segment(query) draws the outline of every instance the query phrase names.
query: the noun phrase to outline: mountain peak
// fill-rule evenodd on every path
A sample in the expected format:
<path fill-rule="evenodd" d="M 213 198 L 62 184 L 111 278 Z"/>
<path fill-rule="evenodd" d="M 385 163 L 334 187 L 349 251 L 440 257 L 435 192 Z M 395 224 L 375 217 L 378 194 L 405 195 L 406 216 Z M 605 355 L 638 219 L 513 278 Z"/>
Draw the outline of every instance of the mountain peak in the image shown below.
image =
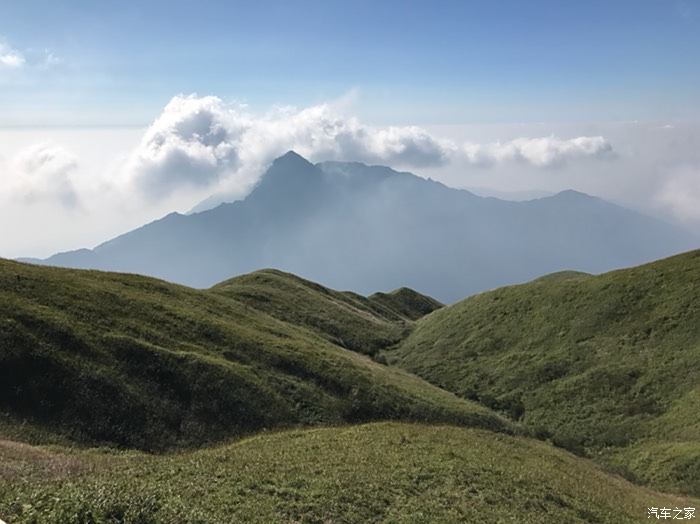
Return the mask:
<path fill-rule="evenodd" d="M 294 151 L 291 150 L 274 160 L 262 178 L 263 183 L 266 179 L 279 177 L 290 178 L 296 178 L 301 176 L 303 178 L 310 173 L 316 171 L 316 166 Z"/>
<path fill-rule="evenodd" d="M 278 165 L 282 165 L 288 167 L 294 165 L 312 166 L 312 164 L 306 159 L 294 151 L 290 149 L 288 152 L 281 156 L 277 158 L 273 161 L 273 166 Z"/>
<path fill-rule="evenodd" d="M 571 189 L 567 189 L 559 192 L 555 195 L 555 197 L 571 199 L 592 199 L 596 198 L 591 195 L 575 190 Z"/>
<path fill-rule="evenodd" d="M 272 164 L 261 178 L 253 191 L 246 200 L 254 201 L 261 205 L 265 202 L 264 206 L 272 206 L 271 209 L 292 209 L 298 207 L 302 198 L 313 199 L 317 194 L 319 185 L 322 179 L 320 171 L 311 163 L 294 151 L 290 151 L 274 160 Z"/>

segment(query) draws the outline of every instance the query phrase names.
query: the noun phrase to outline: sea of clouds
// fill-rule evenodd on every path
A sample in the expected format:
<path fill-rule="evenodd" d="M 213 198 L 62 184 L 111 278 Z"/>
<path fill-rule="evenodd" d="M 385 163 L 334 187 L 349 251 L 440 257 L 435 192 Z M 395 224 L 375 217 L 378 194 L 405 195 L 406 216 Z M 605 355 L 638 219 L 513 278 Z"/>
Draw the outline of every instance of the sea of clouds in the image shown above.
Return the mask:
<path fill-rule="evenodd" d="M 521 135 L 510 131 L 504 139 L 480 132 L 464 138 L 419 126 L 381 126 L 366 124 L 337 103 L 325 103 L 303 108 L 281 106 L 257 113 L 240 104 L 226 102 L 219 97 L 191 95 L 175 95 L 146 129 L 135 130 L 132 145 L 109 158 L 86 161 L 91 146 L 106 151 L 109 144 L 81 142 L 80 147 L 57 140 L 42 140 L 11 151 L 0 149 L 0 200 L 3 220 L 31 222 L 50 214 L 56 224 L 62 224 L 67 239 L 71 230 L 102 223 L 100 235 L 115 233 L 173 211 L 186 211 L 207 198 L 211 205 L 244 197 L 251 190 L 272 160 L 292 149 L 311 161 L 342 160 L 386 165 L 432 177 L 454 186 L 489 186 L 504 189 L 579 189 L 646 210 L 651 210 L 694 227 L 700 223 L 700 167 L 695 141 L 700 139 L 696 128 L 676 129 L 672 126 L 642 126 L 632 123 L 616 127 L 584 127 L 525 126 Z M 13 51 L 0 49 L 7 57 Z"/>

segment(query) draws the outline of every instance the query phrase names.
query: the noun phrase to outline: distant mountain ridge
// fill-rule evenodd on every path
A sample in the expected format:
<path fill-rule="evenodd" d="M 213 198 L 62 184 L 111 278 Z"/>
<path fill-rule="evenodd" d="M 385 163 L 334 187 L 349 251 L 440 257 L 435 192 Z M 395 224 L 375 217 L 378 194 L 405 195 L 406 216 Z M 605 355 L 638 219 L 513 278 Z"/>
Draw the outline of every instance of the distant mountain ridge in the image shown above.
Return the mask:
<path fill-rule="evenodd" d="M 243 274 L 271 266 L 335 288 L 364 293 L 407 286 L 447 303 L 498 286 L 525 281 L 558 270 L 576 270 L 594 273 L 634 265 L 700 246 L 698 239 L 677 227 L 575 191 L 565 191 L 553 196 L 525 202 L 512 202 L 476 196 L 468 191 L 453 189 L 435 181 L 383 167 L 351 162 L 324 162 L 313 164 L 292 151 L 275 160 L 247 199 L 186 216 L 175 212 L 91 249 L 60 253 L 40 262 L 58 266 L 114 270 L 146 274 L 197 287 L 207 287 L 234 274 Z"/>

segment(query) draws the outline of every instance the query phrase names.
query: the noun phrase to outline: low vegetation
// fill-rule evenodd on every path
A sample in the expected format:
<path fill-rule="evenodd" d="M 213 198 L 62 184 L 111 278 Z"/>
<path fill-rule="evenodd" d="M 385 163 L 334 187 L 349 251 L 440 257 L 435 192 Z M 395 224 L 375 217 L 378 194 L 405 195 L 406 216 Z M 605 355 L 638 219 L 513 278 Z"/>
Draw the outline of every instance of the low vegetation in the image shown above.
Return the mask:
<path fill-rule="evenodd" d="M 154 456 L 137 452 L 81 451 L 0 445 L 0 455 L 11 473 L 0 478 L 0 516 L 15 524 L 84 523 L 183 523 L 257 522 L 354 523 L 389 522 L 431 523 L 496 522 L 541 523 L 629 523 L 647 521 L 647 507 L 698 507 L 699 501 L 656 493 L 609 474 L 589 462 L 540 442 L 473 429 L 393 423 L 377 423 L 348 427 L 299 430 L 254 436 L 228 445 L 191 452 Z"/>
<path fill-rule="evenodd" d="M 405 341 L 387 355 L 389 360 L 450 391 L 501 412 L 525 425 L 532 433 L 558 445 L 613 465 L 631 478 L 644 481 L 655 487 L 700 495 L 700 427 L 698 423 L 700 359 L 700 250 L 642 266 L 595 276 L 566 272 L 521 285 L 506 287 L 472 297 L 424 317 Z"/>
<path fill-rule="evenodd" d="M 152 450 L 197 445 L 271 428 L 393 419 L 441 422 L 509 430 L 510 423 L 475 403 L 461 399 L 403 371 L 383 366 L 360 354 L 336 346 L 315 331 L 272 316 L 216 289 L 200 291 L 141 276 L 42 267 L 0 260 L 0 412 L 8 423 L 0 427 L 0 433 L 43 439 L 67 438 L 82 444 L 106 444 Z M 402 330 L 406 321 L 396 320 Z"/>
<path fill-rule="evenodd" d="M 13 523 L 109 524 L 255 522 L 638 522 L 646 519 L 648 507 L 698 507 L 700 491 L 700 313 L 700 251 L 601 276 L 564 272 L 474 296 L 448 308 L 407 288 L 368 297 L 332 290 L 281 271 L 265 270 L 229 280 L 207 290 L 197 290 L 141 276 L 43 267 L 0 260 L 0 517 Z"/>
<path fill-rule="evenodd" d="M 396 343 L 406 336 L 416 319 L 443 306 L 438 302 L 405 287 L 392 293 L 377 293 L 368 298 L 351 292 L 339 292 L 284 272 L 267 269 L 231 279 L 211 288 L 215 293 L 230 297 L 284 321 L 308 328 L 335 344 L 358 352 L 373 355 L 379 350 Z"/>

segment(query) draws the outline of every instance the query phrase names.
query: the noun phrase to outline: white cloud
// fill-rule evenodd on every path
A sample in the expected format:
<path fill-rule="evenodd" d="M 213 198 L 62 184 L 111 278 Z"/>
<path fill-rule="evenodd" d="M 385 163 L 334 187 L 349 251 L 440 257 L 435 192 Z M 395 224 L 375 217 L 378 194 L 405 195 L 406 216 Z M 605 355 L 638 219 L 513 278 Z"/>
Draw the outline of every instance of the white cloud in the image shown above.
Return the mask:
<path fill-rule="evenodd" d="M 451 142 L 437 139 L 424 130 L 416 126 L 375 128 L 362 124 L 356 119 L 342 116 L 328 103 L 299 110 L 291 107 L 276 108 L 262 116 L 250 115 L 243 107 L 226 104 L 219 97 L 175 96 L 147 131 L 129 163 L 128 170 L 137 186 L 153 197 L 165 196 L 181 188 L 200 188 L 220 184 L 230 191 L 244 192 L 274 158 L 291 149 L 312 160 L 355 160 L 404 166 L 442 165 L 447 162 L 455 147 Z"/>
<path fill-rule="evenodd" d="M 601 136 L 585 136 L 569 139 L 562 139 L 551 136 L 535 138 L 518 138 L 505 142 L 495 142 L 487 144 L 466 143 L 463 147 L 463 151 L 468 162 L 475 165 L 484 166 L 509 162 L 525 163 L 540 168 L 546 168 L 563 165 L 572 160 L 591 158 L 601 158 L 610 157 L 613 153 L 613 149 L 610 143 Z"/>
<path fill-rule="evenodd" d="M 113 199 L 131 201 L 137 196 L 146 196 L 149 207 L 168 204 L 169 209 L 186 209 L 213 194 L 230 201 L 245 197 L 273 159 L 292 149 L 312 161 L 333 160 L 360 161 L 424 172 L 430 168 L 443 169 L 452 164 L 492 165 L 513 162 L 544 168 L 560 165 L 582 158 L 600 158 L 612 154 L 612 146 L 601 136 L 584 136 L 565 140 L 553 137 L 535 138 L 516 138 L 509 141 L 480 144 L 469 142 L 460 146 L 453 140 L 441 138 L 423 128 L 415 126 L 373 127 L 346 115 L 335 103 L 322 104 L 306 108 L 276 107 L 261 115 L 252 114 L 245 106 L 226 103 L 216 96 L 179 95 L 173 98 L 149 127 L 118 169 L 102 167 L 88 176 L 80 170 L 75 156 L 59 146 L 43 143 L 24 149 L 16 157 L 11 170 L 15 180 L 10 186 L 22 201 L 55 200 L 70 208 L 78 204 L 78 194 L 94 193 L 96 186 L 108 187 Z"/>
<path fill-rule="evenodd" d="M 371 163 L 380 163 L 403 168 L 418 168 L 442 166 L 459 159 L 466 159 L 469 164 L 484 166 L 509 162 L 518 162 L 541 168 L 560 166 L 575 160 L 610 157 L 613 152 L 611 144 L 601 136 L 584 136 L 568 139 L 554 137 L 524 138 L 485 144 L 467 143 L 460 147 L 450 140 L 435 137 L 424 129 L 414 126 L 373 127 L 364 124 L 356 118 L 344 116 L 331 104 L 323 104 L 302 109 L 278 107 L 261 116 L 250 115 L 244 107 L 228 104 L 214 96 L 179 95 L 173 98 L 146 132 L 129 163 L 128 171 L 138 187 L 151 198 L 161 198 L 181 189 L 191 190 L 210 188 L 243 196 L 273 159 L 291 149 L 311 160 L 353 160 Z"/>
<path fill-rule="evenodd" d="M 40 201 L 52 200 L 60 203 L 64 207 L 73 208 L 78 205 L 78 197 L 71 177 L 78 166 L 77 158 L 71 153 L 59 146 L 48 143 L 41 143 L 26 148 L 20 151 L 13 160 L 10 172 L 11 180 L 7 187 L 12 195 L 20 197 L 25 203 L 30 204 Z"/>
<path fill-rule="evenodd" d="M 26 62 L 24 55 L 19 51 L 0 41 L 0 68 L 11 68 L 13 69 L 22 67 Z"/>
<path fill-rule="evenodd" d="M 611 144 L 601 136 L 584 136 L 568 139 L 554 137 L 518 138 L 505 142 L 494 142 L 485 144 L 467 143 L 460 147 L 451 140 L 442 139 L 417 126 L 374 127 L 362 123 L 356 118 L 343 115 L 335 104 L 322 104 L 302 109 L 291 107 L 277 107 L 263 115 L 252 115 L 244 106 L 228 104 L 214 96 L 181 95 L 173 98 L 146 132 L 140 144 L 130 158 L 127 174 L 142 192 L 153 199 L 166 197 L 181 190 L 194 191 L 207 189 L 243 197 L 272 160 L 289 150 L 294 150 L 311 161 L 330 160 L 343 160 L 385 164 L 401 168 L 420 168 L 444 166 L 455 160 L 464 160 L 473 165 L 487 166 L 510 162 L 517 162 L 541 168 L 560 166 L 575 160 L 610 157 L 613 152 Z"/>
<path fill-rule="evenodd" d="M 694 166 L 686 166 L 675 170 L 666 176 L 662 187 L 658 194 L 657 203 L 661 208 L 666 208 L 679 220 L 687 224 L 700 225 L 700 167 Z"/>
<path fill-rule="evenodd" d="M 41 67 L 46 69 L 62 64 L 63 60 L 59 57 L 52 51 L 46 48 L 43 53 L 43 58 L 41 61 Z"/>
<path fill-rule="evenodd" d="M 45 71 L 63 63 L 63 60 L 50 49 L 39 50 L 30 48 L 19 50 L 13 47 L 0 37 L 0 70 L 5 69 L 21 69 L 28 68 L 41 70 Z"/>
<path fill-rule="evenodd" d="M 344 129 L 351 137 L 359 135 L 357 129 L 369 129 L 375 138 L 378 130 L 351 118 L 336 116 L 351 111 L 351 107 L 337 107 L 337 102 L 305 109 L 276 108 L 261 116 L 251 115 L 251 110 L 218 102 L 212 112 L 226 116 L 230 111 L 244 123 L 238 150 L 238 167 L 221 168 L 217 176 L 197 185 L 177 182 L 172 196 L 144 202 L 133 186 L 135 172 L 124 170 L 127 160 L 143 150 L 146 130 L 121 128 L 62 129 L 48 128 L 28 130 L 0 129 L 0 224 L 18 224 L 0 234 L 0 256 L 47 256 L 57 251 L 94 245 L 175 211 L 184 212 L 214 193 L 241 199 L 272 159 L 292 148 L 312 160 L 329 158 L 360 159 L 397 166 L 397 153 L 389 153 L 392 140 L 379 138 L 372 142 L 365 138 L 358 142 L 376 144 L 355 152 L 346 145 L 359 141 L 334 139 Z M 454 187 L 475 186 L 505 191 L 527 191 L 535 189 L 553 193 L 566 189 L 575 189 L 677 222 L 681 217 L 689 228 L 700 232 L 700 124 L 673 122 L 674 129 L 658 130 L 659 122 L 631 123 L 608 122 L 580 124 L 546 123 L 455 126 L 433 126 L 424 131 L 439 146 L 446 164 L 408 169 Z M 462 152 L 462 144 L 510 143 L 525 137 L 541 137 L 551 135 L 558 137 L 602 136 L 614 146 L 615 162 L 602 161 L 593 166 L 590 160 L 571 159 L 554 173 L 549 169 L 535 167 L 525 161 L 495 163 L 490 169 L 474 169 Z M 66 154 L 40 155 L 37 144 L 44 144 L 44 148 L 63 146 Z M 213 165 L 232 165 L 221 151 Z M 66 173 L 67 183 L 49 175 L 52 170 Z M 70 208 L 71 195 L 79 197 L 79 208 Z M 330 132 L 312 123 L 327 122 Z M 416 135 L 401 127 L 403 137 Z M 239 142 L 236 136 L 227 138 L 226 143 Z M 326 121 L 340 120 L 336 127 Z M 45 161 L 29 160 L 38 156 Z"/>
<path fill-rule="evenodd" d="M 177 96 L 168 103 L 161 114 L 148 129 L 130 160 L 128 168 L 138 186 L 151 196 L 163 196 L 182 186 L 209 186 L 226 174 L 236 170 L 240 165 L 238 154 L 241 136 L 247 127 L 234 109 L 227 108 L 219 98 L 210 96 L 201 98 L 194 96 L 183 97 Z"/>

